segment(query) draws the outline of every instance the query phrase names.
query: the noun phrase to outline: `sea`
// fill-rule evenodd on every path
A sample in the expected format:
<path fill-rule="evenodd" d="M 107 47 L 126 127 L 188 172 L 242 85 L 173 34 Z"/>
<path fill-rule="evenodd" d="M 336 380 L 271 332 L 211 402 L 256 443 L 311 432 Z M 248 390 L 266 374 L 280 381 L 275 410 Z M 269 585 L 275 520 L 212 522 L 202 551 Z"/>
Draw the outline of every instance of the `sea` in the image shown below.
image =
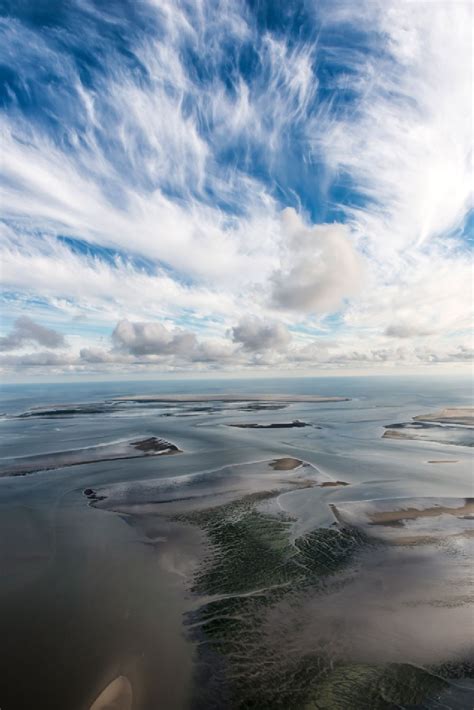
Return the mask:
<path fill-rule="evenodd" d="M 354 529 L 340 524 L 333 511 L 416 509 L 458 506 L 474 498 L 472 427 L 445 425 L 406 430 L 414 437 L 385 438 L 386 426 L 411 423 L 414 417 L 448 408 L 473 406 L 473 384 L 463 376 L 400 376 L 174 380 L 16 384 L 0 386 L 0 668 L 0 710 L 38 710 L 246 708 L 353 710 L 416 708 L 463 710 L 474 707 L 474 596 L 472 582 L 472 540 L 464 529 L 473 522 L 471 514 L 443 516 L 418 536 L 398 537 L 403 520 L 389 522 L 389 542 L 371 538 L 374 526 Z M 105 445 L 117 446 L 157 437 L 178 447 L 174 455 L 142 455 L 50 468 L 34 463 L 61 452 L 89 452 Z M 272 472 L 265 494 L 263 465 L 282 458 L 304 462 L 305 472 Z M 139 395 L 215 395 L 215 401 L 202 403 L 139 401 Z M 279 395 L 315 395 L 346 398 L 341 401 L 275 403 Z M 33 463 L 27 475 L 11 475 L 26 456 Z M 245 401 L 245 395 L 268 397 L 268 408 Z M 222 394 L 241 395 L 243 402 L 219 402 Z M 199 508 L 188 501 L 199 493 Z"/>

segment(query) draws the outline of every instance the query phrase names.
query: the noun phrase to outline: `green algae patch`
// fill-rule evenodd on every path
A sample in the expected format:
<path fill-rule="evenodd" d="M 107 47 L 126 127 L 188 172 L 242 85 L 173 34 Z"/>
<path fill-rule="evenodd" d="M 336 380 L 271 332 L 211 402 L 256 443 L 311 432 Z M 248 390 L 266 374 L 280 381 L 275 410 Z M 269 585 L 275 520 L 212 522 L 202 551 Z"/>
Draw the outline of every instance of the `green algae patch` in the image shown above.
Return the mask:
<path fill-rule="evenodd" d="M 391 664 L 384 666 L 358 664 L 350 665 L 346 664 L 335 668 L 320 679 L 312 699 L 303 706 L 304 710 L 369 710 L 394 710 L 403 706 L 417 706 L 429 696 L 434 696 L 449 686 L 444 680 L 422 669 L 406 664 Z"/>
<path fill-rule="evenodd" d="M 289 543 L 289 527 L 291 522 L 288 518 L 265 515 L 255 509 L 256 504 L 272 496 L 268 493 L 258 493 L 220 507 L 180 516 L 179 520 L 197 525 L 205 531 L 211 546 L 210 554 L 195 577 L 192 591 L 202 595 L 235 594 L 249 592 L 260 588 L 288 583 L 298 571 L 293 561 L 296 551 Z"/>
<path fill-rule="evenodd" d="M 269 613 L 284 601 L 300 604 L 299 596 L 309 589 L 323 588 L 326 578 L 348 565 L 363 542 L 362 536 L 352 531 L 343 531 L 335 528 L 317 530 L 293 542 L 290 533 L 292 521 L 288 516 L 266 514 L 256 509 L 259 503 L 277 494 L 270 492 L 253 494 L 225 505 L 179 516 L 180 521 L 196 525 L 206 532 L 210 552 L 193 578 L 192 592 L 207 599 L 198 610 L 188 614 L 186 622 L 190 636 L 197 644 L 197 708 L 301 708 L 308 701 L 320 675 L 328 670 L 328 660 L 314 654 L 291 653 L 285 646 L 274 649 L 265 624 Z"/>
<path fill-rule="evenodd" d="M 283 514 L 279 516 L 260 512 L 257 508 L 258 503 L 277 495 L 271 492 L 251 494 L 239 500 L 222 506 L 179 516 L 177 520 L 196 525 L 205 531 L 210 544 L 210 552 L 200 570 L 196 573 L 192 588 L 193 592 L 204 595 L 242 594 L 247 593 L 258 594 L 260 590 L 268 590 L 274 587 L 306 583 L 310 578 L 315 582 L 319 575 L 326 575 L 336 571 L 348 562 L 363 540 L 362 535 L 353 531 L 321 528 L 292 543 L 290 539 L 291 518 Z"/>
<path fill-rule="evenodd" d="M 391 710 L 416 706 L 437 697 L 449 687 L 449 680 L 432 671 L 405 663 L 353 663 L 331 647 L 341 641 L 335 628 L 333 638 L 322 635 L 318 643 L 312 636 L 309 624 L 312 609 L 351 582 L 358 570 L 358 562 L 373 548 L 383 552 L 384 543 L 374 542 L 355 529 L 334 527 L 317 529 L 295 540 L 291 534 L 293 520 L 285 514 L 275 515 L 260 511 L 259 504 L 279 494 L 273 491 L 256 493 L 224 505 L 181 515 L 178 520 L 197 526 L 205 532 L 209 546 L 207 557 L 193 577 L 191 591 L 203 603 L 186 616 L 185 622 L 189 637 L 196 643 L 196 669 L 193 709 L 198 710 L 367 710 Z"/>

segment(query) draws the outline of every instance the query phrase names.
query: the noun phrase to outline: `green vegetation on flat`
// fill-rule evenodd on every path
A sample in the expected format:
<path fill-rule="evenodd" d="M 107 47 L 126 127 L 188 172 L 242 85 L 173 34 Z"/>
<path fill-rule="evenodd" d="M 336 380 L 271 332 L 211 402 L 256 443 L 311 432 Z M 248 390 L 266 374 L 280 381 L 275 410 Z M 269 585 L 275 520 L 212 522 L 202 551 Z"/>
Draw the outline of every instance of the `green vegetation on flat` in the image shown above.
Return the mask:
<path fill-rule="evenodd" d="M 277 494 L 267 492 L 250 495 L 226 505 L 179 516 L 179 520 L 198 526 L 207 533 L 210 553 L 194 576 L 192 592 L 204 598 L 202 606 L 188 615 L 186 622 L 190 634 L 197 644 L 196 700 L 194 705 L 196 709 L 261 710 L 389 710 L 419 703 L 446 687 L 448 683 L 434 673 L 404 664 L 348 664 L 332 658 L 329 649 L 313 648 L 310 642 L 301 646 L 294 640 L 304 636 L 307 623 L 303 605 L 310 600 L 317 604 L 317 594 L 333 591 L 350 580 L 350 575 L 342 574 L 371 543 L 358 532 L 334 527 L 317 529 L 293 542 L 290 536 L 291 518 L 259 512 L 257 505 Z M 287 638 L 282 623 L 290 612 L 293 633 Z"/>

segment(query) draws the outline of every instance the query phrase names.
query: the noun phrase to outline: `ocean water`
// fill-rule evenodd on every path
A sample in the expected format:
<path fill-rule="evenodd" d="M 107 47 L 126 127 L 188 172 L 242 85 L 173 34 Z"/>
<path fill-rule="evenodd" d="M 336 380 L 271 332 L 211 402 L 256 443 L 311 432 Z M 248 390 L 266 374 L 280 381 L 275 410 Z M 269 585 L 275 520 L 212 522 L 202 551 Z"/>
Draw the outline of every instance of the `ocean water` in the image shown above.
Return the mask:
<path fill-rule="evenodd" d="M 442 517 L 411 525 L 408 537 L 397 539 L 400 520 L 392 524 L 390 545 L 366 519 L 363 531 L 338 524 L 333 510 L 378 510 L 379 501 L 389 501 L 383 510 L 426 505 L 418 501 L 464 501 L 473 497 L 471 429 L 434 428 L 434 440 L 383 439 L 386 425 L 410 422 L 413 417 L 443 408 L 472 406 L 472 383 L 461 378 L 337 378 L 87 383 L 3 386 L 0 390 L 0 555 L 2 574 L 0 593 L 0 709 L 86 710 L 114 678 L 126 677 L 136 710 L 188 708 L 316 708 L 353 710 L 369 708 L 474 708 L 472 563 L 469 513 Z M 85 451 L 105 445 L 117 446 L 157 436 L 179 447 L 181 453 L 170 456 L 143 456 L 38 470 L 22 476 L 8 475 L 23 457 L 47 458 L 58 452 Z M 111 402 L 116 396 L 182 394 L 306 394 L 347 397 L 349 402 L 294 402 L 278 409 L 260 409 L 240 403 Z M 292 472 L 270 471 L 267 463 L 284 457 L 304 462 L 307 466 Z M 296 419 L 309 426 L 293 428 L 237 428 L 231 424 L 289 424 Z M 100 498 L 96 501 L 83 493 L 89 489 Z"/>

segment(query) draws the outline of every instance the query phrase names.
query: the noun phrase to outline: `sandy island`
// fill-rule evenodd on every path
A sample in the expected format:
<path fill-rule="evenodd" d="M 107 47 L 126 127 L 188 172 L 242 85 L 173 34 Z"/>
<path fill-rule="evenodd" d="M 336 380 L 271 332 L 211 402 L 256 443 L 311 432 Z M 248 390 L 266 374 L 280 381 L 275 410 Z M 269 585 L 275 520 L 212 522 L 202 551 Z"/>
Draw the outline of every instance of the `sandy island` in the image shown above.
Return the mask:
<path fill-rule="evenodd" d="M 474 407 L 449 407 L 433 413 L 424 414 L 413 417 L 413 421 L 440 423 L 468 426 L 474 426 Z"/>
<path fill-rule="evenodd" d="M 250 429 L 275 429 L 298 428 L 312 426 L 311 424 L 298 420 L 294 420 L 291 422 L 278 422 L 266 424 L 256 423 L 241 423 L 229 424 L 228 426 L 235 428 Z M 314 428 L 320 428 L 319 426 Z"/>
<path fill-rule="evenodd" d="M 303 465 L 303 461 L 290 457 L 286 457 L 277 459 L 269 463 L 270 467 L 276 470 L 292 470 L 298 467 Z"/>

